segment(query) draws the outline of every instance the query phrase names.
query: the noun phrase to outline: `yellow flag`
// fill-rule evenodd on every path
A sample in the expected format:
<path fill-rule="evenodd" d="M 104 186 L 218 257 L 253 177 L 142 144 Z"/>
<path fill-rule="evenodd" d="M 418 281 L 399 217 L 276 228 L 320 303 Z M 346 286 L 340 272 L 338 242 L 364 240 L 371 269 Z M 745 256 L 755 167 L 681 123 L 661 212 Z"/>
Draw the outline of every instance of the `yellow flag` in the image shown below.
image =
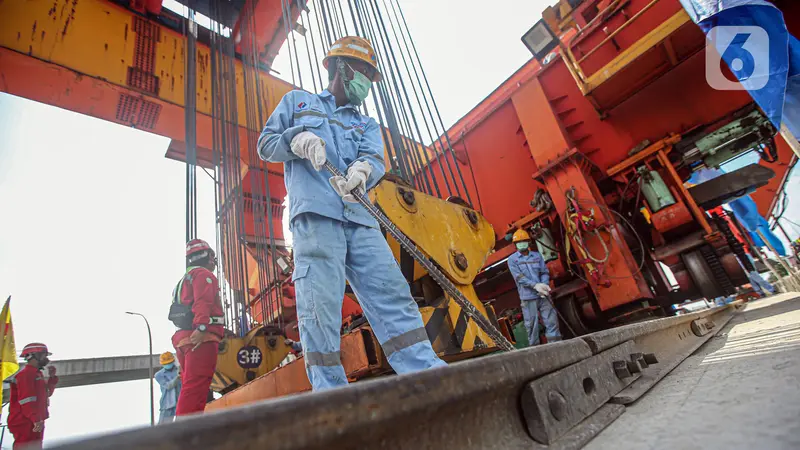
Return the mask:
<path fill-rule="evenodd" d="M 0 351 L 0 375 L 3 380 L 18 371 L 19 367 L 15 345 L 12 321 L 10 311 L 10 304 L 11 296 L 9 296 L 4 305 L 0 314 L 0 330 L 2 330 L 2 348 Z"/>

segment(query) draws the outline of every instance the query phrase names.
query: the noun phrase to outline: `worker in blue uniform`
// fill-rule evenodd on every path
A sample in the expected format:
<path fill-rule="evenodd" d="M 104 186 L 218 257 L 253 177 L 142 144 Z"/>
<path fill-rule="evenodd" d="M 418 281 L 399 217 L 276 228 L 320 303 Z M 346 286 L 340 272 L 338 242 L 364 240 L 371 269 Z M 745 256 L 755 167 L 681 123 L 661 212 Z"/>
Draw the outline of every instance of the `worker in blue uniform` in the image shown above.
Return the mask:
<path fill-rule="evenodd" d="M 540 341 L 539 332 L 539 314 L 545 326 L 545 335 L 548 342 L 560 341 L 562 337 L 559 329 L 558 316 L 550 299 L 549 272 L 542 256 L 539 252 L 531 250 L 531 237 L 524 229 L 515 231 L 512 240 L 518 251 L 509 257 L 507 263 L 518 289 L 525 326 L 528 333 L 529 346 L 538 345 Z"/>
<path fill-rule="evenodd" d="M 408 285 L 375 220 L 350 194 L 356 188 L 362 193 L 375 186 L 385 172 L 384 149 L 379 126 L 376 121 L 360 113 L 357 108 L 368 95 L 371 84 L 381 80 L 374 51 L 367 40 L 356 37 L 344 37 L 333 44 L 322 63 L 329 73 L 329 87 L 318 95 L 300 91 L 292 91 L 285 95 L 268 120 L 258 141 L 259 154 L 266 161 L 284 163 L 284 175 L 288 193 L 290 228 L 293 237 L 295 266 L 293 277 L 296 289 L 299 332 L 308 377 L 314 391 L 343 385 L 348 382 L 340 357 L 341 312 L 346 279 L 349 282 L 390 364 L 398 374 L 446 365 L 434 352 Z M 321 169 L 327 159 L 346 176 L 337 177 Z"/>
<path fill-rule="evenodd" d="M 177 404 L 181 389 L 181 378 L 180 373 L 175 364 L 175 357 L 173 353 L 169 352 L 165 352 L 160 357 L 160 363 L 162 367 L 154 376 L 161 389 L 160 412 L 159 423 L 165 423 L 172 422 L 176 414 Z"/>

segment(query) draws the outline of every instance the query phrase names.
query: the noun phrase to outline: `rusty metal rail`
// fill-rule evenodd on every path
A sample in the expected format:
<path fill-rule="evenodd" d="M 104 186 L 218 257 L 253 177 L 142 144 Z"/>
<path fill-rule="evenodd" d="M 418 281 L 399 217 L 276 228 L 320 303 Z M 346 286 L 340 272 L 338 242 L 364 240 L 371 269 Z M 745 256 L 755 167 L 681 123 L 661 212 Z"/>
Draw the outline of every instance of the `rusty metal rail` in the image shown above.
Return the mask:
<path fill-rule="evenodd" d="M 548 345 L 512 352 L 500 353 L 418 373 L 371 380 L 324 392 L 301 394 L 190 418 L 150 429 L 138 429 L 54 447 L 63 450 L 87 450 L 111 448 L 118 450 L 147 449 L 165 450 L 202 448 L 210 450 L 283 449 L 393 449 L 580 448 L 623 413 L 626 405 L 636 400 L 726 324 L 734 314 L 735 306 L 730 305 L 692 314 L 634 324 Z"/>

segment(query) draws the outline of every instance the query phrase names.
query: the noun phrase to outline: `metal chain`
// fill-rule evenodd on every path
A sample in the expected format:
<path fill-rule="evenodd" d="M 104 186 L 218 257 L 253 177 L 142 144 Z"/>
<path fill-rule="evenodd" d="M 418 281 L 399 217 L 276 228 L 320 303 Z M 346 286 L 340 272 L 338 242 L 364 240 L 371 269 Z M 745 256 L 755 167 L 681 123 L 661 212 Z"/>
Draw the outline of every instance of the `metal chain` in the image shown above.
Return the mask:
<path fill-rule="evenodd" d="M 383 227 L 414 258 L 431 276 L 437 283 L 462 309 L 478 326 L 482 330 L 492 339 L 499 348 L 505 351 L 515 350 L 513 346 L 471 302 L 467 299 L 435 264 L 422 253 L 410 239 L 391 222 L 384 214 L 368 201 L 365 193 L 354 190 L 350 193 Z M 324 167 L 335 176 L 345 177 L 334 165 L 327 160 Z"/>

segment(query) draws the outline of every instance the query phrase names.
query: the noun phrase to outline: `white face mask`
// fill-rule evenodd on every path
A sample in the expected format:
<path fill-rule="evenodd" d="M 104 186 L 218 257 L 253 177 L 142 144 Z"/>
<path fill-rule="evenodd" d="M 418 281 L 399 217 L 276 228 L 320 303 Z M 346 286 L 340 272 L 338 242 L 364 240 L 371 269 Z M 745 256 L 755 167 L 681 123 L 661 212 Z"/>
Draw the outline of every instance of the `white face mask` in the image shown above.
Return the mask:
<path fill-rule="evenodd" d="M 522 251 L 523 250 L 527 250 L 529 247 L 530 243 L 526 241 L 522 241 L 524 242 L 518 242 L 515 244 L 517 249 Z"/>

